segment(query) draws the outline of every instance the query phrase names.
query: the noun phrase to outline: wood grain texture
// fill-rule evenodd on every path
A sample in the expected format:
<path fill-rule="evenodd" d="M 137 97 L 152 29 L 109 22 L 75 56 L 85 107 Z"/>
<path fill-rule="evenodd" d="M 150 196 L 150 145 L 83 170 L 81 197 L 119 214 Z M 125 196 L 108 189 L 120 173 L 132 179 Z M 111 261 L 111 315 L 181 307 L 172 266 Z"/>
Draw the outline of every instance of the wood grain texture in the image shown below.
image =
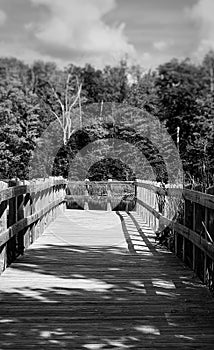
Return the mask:
<path fill-rule="evenodd" d="M 0 277 L 0 350 L 35 349 L 76 349 L 205 349 L 213 350 L 214 338 L 214 301 L 210 293 L 172 253 L 155 245 L 153 232 L 136 213 L 132 213 L 133 217 L 122 211 L 119 216 L 113 212 L 101 212 L 68 210 L 51 224 L 42 236 L 14 263 Z"/>
<path fill-rule="evenodd" d="M 54 201 L 46 207 L 31 215 L 20 220 L 11 226 L 4 232 L 0 233 L 0 246 L 1 246 L 5 243 L 11 238 L 16 235 L 22 230 L 26 228 L 36 222 L 53 209 L 59 206 L 64 200 L 64 196 L 62 196 L 62 197 Z"/>
<path fill-rule="evenodd" d="M 24 250 L 42 234 L 46 225 L 53 221 L 60 211 L 64 211 L 65 205 L 64 200 L 65 196 L 66 180 L 61 178 L 49 177 L 51 178 L 33 180 L 27 184 L 23 181 L 24 185 L 17 185 L 21 182 L 13 180 L 9 181 L 10 188 L 5 188 L 5 184 L 0 186 L 0 273 L 15 260 L 18 255 L 23 254 Z"/>
<path fill-rule="evenodd" d="M 164 225 L 167 226 L 169 225 L 173 227 L 176 231 L 178 233 L 185 238 L 186 238 L 203 251 L 208 256 L 213 260 L 214 260 L 214 245 L 206 239 L 205 239 L 195 231 L 190 229 L 187 227 L 177 222 L 174 222 L 170 220 L 161 214 L 156 210 L 146 203 L 139 199 L 137 199 L 137 203 L 151 213 L 155 218 L 159 219 L 159 222 Z"/>
<path fill-rule="evenodd" d="M 51 188 L 55 186 L 64 185 L 66 185 L 67 181 L 61 178 L 51 178 L 51 176 L 48 180 L 46 179 L 39 181 L 38 180 L 33 183 L 31 183 L 28 185 L 20 185 L 13 187 L 7 188 L 3 190 L 1 190 L 0 195 L 0 202 L 11 199 L 11 198 L 28 193 L 37 193 Z"/>

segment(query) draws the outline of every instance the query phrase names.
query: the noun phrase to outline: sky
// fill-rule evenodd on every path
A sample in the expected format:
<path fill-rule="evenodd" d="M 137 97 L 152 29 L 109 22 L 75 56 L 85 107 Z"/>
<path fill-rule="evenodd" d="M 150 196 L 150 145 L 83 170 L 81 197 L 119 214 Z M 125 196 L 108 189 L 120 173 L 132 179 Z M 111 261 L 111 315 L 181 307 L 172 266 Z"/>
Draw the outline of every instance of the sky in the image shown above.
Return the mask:
<path fill-rule="evenodd" d="M 119 60 L 126 57 L 130 63 L 142 65 L 146 69 L 156 67 L 160 64 L 168 61 L 174 57 L 181 59 L 188 57 L 196 61 L 201 59 L 210 49 L 214 49 L 214 0 L 0 0 L 0 57 L 16 57 L 30 63 L 36 60 L 53 61 L 61 66 L 65 66 L 70 62 L 81 66 L 90 63 L 97 67 L 102 67 L 108 64 L 117 64 Z"/>

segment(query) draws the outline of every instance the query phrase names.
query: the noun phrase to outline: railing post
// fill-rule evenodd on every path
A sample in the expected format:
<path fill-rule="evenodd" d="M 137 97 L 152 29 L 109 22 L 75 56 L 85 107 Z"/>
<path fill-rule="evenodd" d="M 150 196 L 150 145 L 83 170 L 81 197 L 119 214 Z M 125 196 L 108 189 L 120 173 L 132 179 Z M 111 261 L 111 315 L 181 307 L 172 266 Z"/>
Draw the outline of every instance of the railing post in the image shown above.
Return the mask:
<path fill-rule="evenodd" d="M 7 264 L 9 264 L 14 260 L 15 260 L 17 253 L 17 236 L 13 236 L 7 243 Z M 8 227 L 13 226 L 17 221 L 17 197 L 12 197 L 14 198 L 9 199 L 9 208 L 8 223 Z M 17 184 L 18 183 L 16 179 L 13 179 L 9 181 L 9 187 L 15 187 Z"/>
<path fill-rule="evenodd" d="M 24 195 L 19 195 L 17 198 L 17 221 L 19 221 L 23 219 L 24 217 Z M 18 254 L 23 254 L 24 250 L 24 235 L 25 231 L 23 229 L 22 231 L 18 233 L 17 238 L 17 248 Z M 18 185 L 24 185 L 24 182 L 19 182 Z"/>
<path fill-rule="evenodd" d="M 207 282 L 207 256 L 205 252 L 204 255 L 204 266 L 203 281 L 206 285 Z M 208 226 L 208 210 L 206 206 L 205 208 L 205 216 L 204 220 L 205 228 L 209 227 Z M 205 239 L 208 240 L 208 238 L 206 232 L 205 233 Z"/>
<path fill-rule="evenodd" d="M 135 204 L 135 209 L 138 214 L 138 205 L 137 201 L 138 191 L 137 182 L 137 178 L 134 183 L 134 190 Z"/>
<path fill-rule="evenodd" d="M 185 239 L 183 236 L 182 245 L 182 258 L 183 262 L 185 262 L 186 252 L 186 244 Z"/>
<path fill-rule="evenodd" d="M 4 201 L 0 203 L 0 233 L 6 231 L 7 227 L 7 210 L 8 204 L 7 206 L 7 201 Z M 7 265 L 7 244 L 3 245 L 5 246 L 0 247 L 0 274 L 4 271 Z M 0 190 L 3 190 L 7 188 L 8 187 L 7 183 L 0 181 Z"/>
<path fill-rule="evenodd" d="M 30 193 L 25 193 L 23 197 L 23 214 L 25 218 L 31 215 L 32 214 L 32 210 L 31 206 L 32 200 Z M 29 227 L 28 226 L 25 230 L 23 242 L 24 246 L 24 250 L 25 249 L 29 247 L 31 243 L 30 244 L 31 236 L 31 228 Z M 24 185 L 26 185 L 26 186 L 30 184 L 30 182 L 26 181 L 24 181 Z"/>
<path fill-rule="evenodd" d="M 192 247 L 193 249 L 192 253 L 193 257 L 192 266 L 193 271 L 195 272 L 196 268 L 196 247 L 193 243 Z M 193 230 L 195 233 L 196 225 L 196 209 L 195 202 L 193 202 L 193 223 L 192 228 L 193 226 Z M 185 225 L 186 227 L 186 223 L 185 221 Z"/>
<path fill-rule="evenodd" d="M 152 190 L 148 189 L 148 200 L 147 204 L 151 207 L 151 191 Z M 148 224 L 150 228 L 151 226 L 151 214 L 148 210 Z"/>
<path fill-rule="evenodd" d="M 157 193 L 155 193 L 155 209 L 158 213 L 159 212 L 158 197 Z M 155 221 L 155 231 L 158 231 L 159 227 L 159 220 L 156 216 Z"/>
<path fill-rule="evenodd" d="M 3 190 L 3 196 L 0 203 L 0 234 L 4 233 L 1 238 L 0 255 L 0 273 L 11 263 L 14 261 L 17 256 L 24 253 L 24 249 L 28 247 L 32 243 L 41 235 L 44 230 L 46 221 L 48 223 L 60 213 L 62 208 L 64 208 L 64 197 L 65 183 L 53 178 L 49 178 L 45 184 L 41 179 L 35 180 L 31 182 L 12 180 L 9 183 L 11 187 L 18 186 L 10 191 L 4 191 L 9 186 L 5 183 L 0 181 L 0 191 Z"/>
<path fill-rule="evenodd" d="M 175 250 L 175 254 L 177 257 L 178 253 L 178 235 L 174 228 L 174 226 L 172 226 L 172 228 L 174 236 L 174 240 L 175 242 L 174 241 L 175 247 L 174 245 Z"/>
<path fill-rule="evenodd" d="M 111 199 L 111 185 L 112 179 L 108 179 L 107 190 L 107 211 L 111 211 L 112 210 Z"/>
<path fill-rule="evenodd" d="M 35 200 L 36 194 L 37 193 L 33 192 L 31 194 L 31 215 L 35 213 Z M 35 238 L 35 224 L 34 222 L 31 226 L 30 233 L 30 244 L 32 244 L 34 242 Z"/>
<path fill-rule="evenodd" d="M 88 190 L 89 188 L 89 179 L 85 179 L 85 191 L 84 206 L 84 210 L 89 210 L 89 206 L 88 202 L 89 196 Z"/>
<path fill-rule="evenodd" d="M 142 197 L 140 198 L 143 202 L 147 203 L 147 189 L 145 188 L 143 188 L 142 195 Z M 144 221 L 147 225 L 147 220 L 148 222 L 147 218 L 148 214 L 147 216 L 148 212 L 147 211 L 143 206 L 142 208 L 144 219 Z"/>
<path fill-rule="evenodd" d="M 205 285 L 207 281 L 207 256 L 205 252 L 204 255 L 204 262 L 203 277 L 203 281 Z"/>
<path fill-rule="evenodd" d="M 145 189 L 146 191 L 145 196 L 146 200 L 146 204 L 148 204 L 149 196 L 149 192 L 147 188 Z M 149 212 L 150 211 L 146 210 L 146 222 L 147 226 L 149 222 Z"/>

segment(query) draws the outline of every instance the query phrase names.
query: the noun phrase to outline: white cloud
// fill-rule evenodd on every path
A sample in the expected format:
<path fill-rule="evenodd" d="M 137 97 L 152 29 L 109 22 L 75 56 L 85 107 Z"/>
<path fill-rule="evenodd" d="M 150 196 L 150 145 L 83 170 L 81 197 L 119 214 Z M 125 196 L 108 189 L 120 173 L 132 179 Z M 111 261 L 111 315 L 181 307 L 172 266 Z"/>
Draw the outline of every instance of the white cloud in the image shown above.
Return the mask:
<path fill-rule="evenodd" d="M 168 44 L 164 41 L 160 41 L 156 42 L 153 44 L 154 48 L 160 51 L 161 51 L 167 48 L 168 46 Z"/>
<path fill-rule="evenodd" d="M 188 8 L 187 10 L 187 14 L 191 19 L 197 23 L 199 30 L 199 38 L 200 42 L 196 54 L 199 56 L 203 56 L 208 50 L 213 49 L 214 49 L 214 20 L 213 16 L 214 12 L 214 1 L 212 0 L 198 0 L 198 1 L 192 8 Z"/>
<path fill-rule="evenodd" d="M 32 23 L 28 24 L 28 29 L 32 31 L 40 43 L 47 46 L 47 50 L 51 48 L 59 52 L 64 50 L 92 55 L 105 55 L 120 58 L 127 54 L 135 56 L 135 49 L 128 41 L 124 33 L 124 22 L 117 26 L 111 26 L 106 24 L 102 17 L 113 10 L 116 5 L 116 0 L 41 0 L 29 0 L 36 6 L 45 6 L 49 13 L 47 17 L 38 23 Z"/>
<path fill-rule="evenodd" d="M 213 0 L 198 0 L 198 1 L 190 10 L 190 14 L 193 18 L 201 20 L 203 25 L 208 21 L 207 25 L 213 24 L 213 18 L 214 4 Z"/>
<path fill-rule="evenodd" d="M 153 46 L 156 50 L 161 51 L 167 50 L 169 48 L 174 45 L 174 41 L 171 39 L 169 39 L 165 41 L 163 40 L 158 41 L 153 43 Z"/>
<path fill-rule="evenodd" d="M 7 18 L 6 13 L 2 10 L 0 8 L 0 25 L 4 25 L 4 23 L 5 23 Z"/>

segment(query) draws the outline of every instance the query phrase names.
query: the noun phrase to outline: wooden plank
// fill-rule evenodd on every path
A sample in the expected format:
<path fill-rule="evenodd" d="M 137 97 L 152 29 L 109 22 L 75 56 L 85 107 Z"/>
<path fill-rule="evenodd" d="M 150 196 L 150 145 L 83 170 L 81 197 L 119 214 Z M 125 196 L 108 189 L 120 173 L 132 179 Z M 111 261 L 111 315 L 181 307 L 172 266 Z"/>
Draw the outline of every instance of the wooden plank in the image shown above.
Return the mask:
<path fill-rule="evenodd" d="M 27 186 L 25 185 L 20 185 L 22 186 L 17 186 L 8 188 L 0 191 L 0 202 L 11 199 L 12 198 L 26 193 L 27 191 Z"/>
<path fill-rule="evenodd" d="M 168 219 L 157 211 L 157 210 L 153 208 L 149 205 L 138 198 L 137 199 L 137 203 L 145 208 L 150 212 L 158 219 L 160 220 L 162 224 L 166 225 L 170 225 L 172 222 L 172 221 Z"/>
<path fill-rule="evenodd" d="M 111 211 L 112 209 L 112 205 L 111 201 L 112 195 L 112 189 L 111 185 L 112 183 L 112 179 L 109 179 L 107 185 L 107 211 Z"/>
<path fill-rule="evenodd" d="M 178 233 L 183 237 L 188 239 L 205 253 L 212 259 L 214 260 L 214 245 L 199 235 L 199 234 L 192 230 L 182 225 L 177 222 L 173 222 L 165 217 L 156 210 L 150 207 L 150 206 L 139 199 L 137 199 L 137 203 L 145 208 L 152 213 L 155 217 L 159 219 L 162 224 L 168 226 L 168 225 L 172 225 L 177 232 Z"/>
<path fill-rule="evenodd" d="M 138 187 L 141 187 L 146 188 L 156 193 L 158 193 L 168 195 L 173 197 L 174 196 L 182 195 L 185 198 L 193 202 L 194 202 L 211 209 L 214 209 L 214 196 L 210 194 L 200 192 L 183 188 L 170 187 L 166 185 L 166 188 L 164 189 L 158 185 L 154 185 L 153 182 L 146 183 L 137 181 L 136 183 Z"/>
<path fill-rule="evenodd" d="M 170 252 L 156 245 L 153 232 L 136 213 L 132 213 L 134 220 L 127 213 L 121 213 L 127 234 L 132 243 L 134 254 L 129 251 L 121 228 L 119 217 L 113 212 L 95 212 L 70 210 L 56 220 L 22 257 L 2 274 L 0 278 L 1 306 L 0 325 L 0 350 L 35 349 L 47 350 L 60 349 L 152 349 L 173 349 L 212 350 L 214 341 L 214 300 L 209 292 L 197 278 L 193 278 L 191 271 Z M 99 246 L 94 245 L 97 239 Z"/>
<path fill-rule="evenodd" d="M 4 202 L 0 202 L 0 234 L 6 230 L 7 228 L 7 209 L 8 205 L 7 201 L 2 201 Z M 0 247 L 0 274 L 4 271 L 7 265 L 7 256 L 6 245 Z M 1 191 L 6 189 L 8 185 L 8 184 L 2 181 L 0 181 L 0 189 Z"/>
<path fill-rule="evenodd" d="M 59 199 L 58 199 L 52 203 L 47 206 L 47 207 L 42 209 L 36 213 L 33 214 L 20 220 L 10 227 L 4 232 L 0 234 L 0 247 L 4 244 L 10 239 L 16 235 L 22 230 L 33 224 L 54 208 L 64 201 L 64 197 Z"/>
<path fill-rule="evenodd" d="M 214 196 L 209 194 L 199 192 L 191 190 L 185 189 L 184 188 L 183 194 L 185 198 L 189 200 L 194 202 L 211 209 L 214 209 Z"/>
<path fill-rule="evenodd" d="M 67 181 L 62 179 L 56 179 L 52 181 L 47 181 L 43 183 L 35 183 L 28 185 L 22 185 L 9 188 L 5 189 L 0 191 L 0 202 L 11 199 L 11 198 L 28 193 L 34 193 L 42 191 L 44 191 L 49 188 L 53 187 L 57 185 L 62 185 L 67 183 Z"/>
<path fill-rule="evenodd" d="M 166 189 L 165 189 L 160 186 L 156 184 L 156 186 L 153 182 L 147 183 L 141 182 L 138 180 L 139 181 L 135 181 L 135 185 L 138 187 L 148 189 L 154 192 L 155 193 L 164 194 L 166 193 Z"/>
<path fill-rule="evenodd" d="M 89 180 L 87 180 L 89 179 L 85 180 L 84 187 L 85 185 L 85 189 L 84 193 L 85 191 L 84 202 L 84 210 L 89 210 L 89 203 L 88 205 L 89 199 L 89 194 L 88 189 L 89 191 L 88 185 L 89 187 L 88 183 L 89 185 Z"/>
<path fill-rule="evenodd" d="M 212 259 L 214 260 L 214 245 L 203 238 L 198 234 L 192 230 L 191 230 L 184 226 L 176 222 L 173 224 L 174 229 L 181 235 L 189 240 L 195 245 L 199 248 L 205 253 Z"/>

